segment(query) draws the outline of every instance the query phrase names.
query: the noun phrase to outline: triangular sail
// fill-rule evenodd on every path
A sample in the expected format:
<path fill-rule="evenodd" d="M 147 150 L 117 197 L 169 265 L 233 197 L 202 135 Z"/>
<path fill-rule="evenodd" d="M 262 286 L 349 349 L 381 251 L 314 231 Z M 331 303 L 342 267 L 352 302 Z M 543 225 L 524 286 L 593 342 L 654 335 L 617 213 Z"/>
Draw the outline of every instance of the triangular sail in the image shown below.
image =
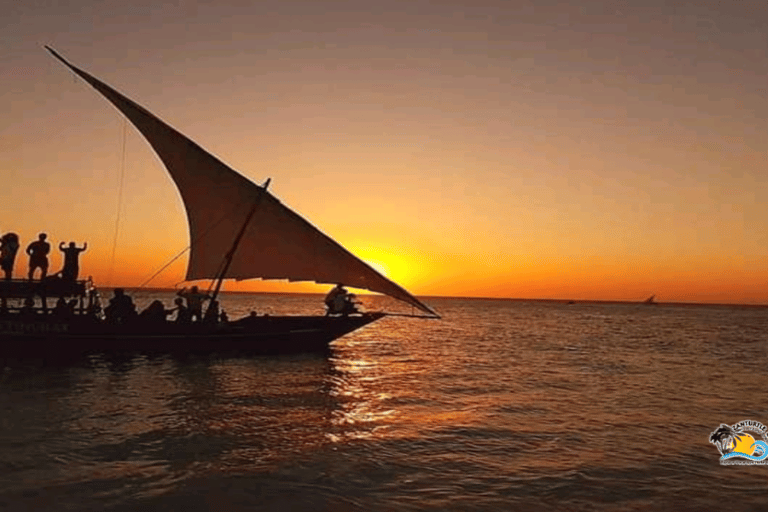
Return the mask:
<path fill-rule="evenodd" d="M 53 55 L 102 94 L 127 117 L 144 136 L 163 162 L 182 197 L 187 214 L 190 233 L 190 255 L 186 280 L 217 279 L 224 258 L 259 196 L 263 194 L 257 208 L 235 252 L 225 277 L 237 279 L 263 278 L 324 283 L 339 283 L 384 294 L 405 302 L 436 317 L 435 312 L 404 289 L 369 266 L 283 204 L 271 194 L 232 169 L 142 107 L 99 80 L 72 65 L 52 49 L 45 46 Z"/>

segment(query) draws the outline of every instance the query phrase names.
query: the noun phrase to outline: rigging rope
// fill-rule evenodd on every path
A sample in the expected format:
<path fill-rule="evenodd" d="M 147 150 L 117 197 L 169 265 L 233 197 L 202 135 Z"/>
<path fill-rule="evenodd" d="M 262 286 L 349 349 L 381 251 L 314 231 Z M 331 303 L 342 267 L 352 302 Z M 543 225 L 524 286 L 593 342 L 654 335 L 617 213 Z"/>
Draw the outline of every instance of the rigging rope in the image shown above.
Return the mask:
<path fill-rule="evenodd" d="M 122 205 L 122 200 L 124 184 L 125 165 L 126 155 L 127 121 L 127 119 L 123 118 L 122 135 L 122 144 L 120 172 L 118 191 L 118 195 L 117 208 L 113 241 L 108 278 L 107 282 L 112 286 L 114 286 L 112 279 L 113 275 L 116 247 L 119 232 L 120 216 Z"/>
<path fill-rule="evenodd" d="M 167 268 L 187 251 L 191 249 L 191 242 L 188 246 L 175 256 L 138 287 L 142 288 L 145 286 Z M 235 208 L 228 213 L 224 215 L 202 232 L 195 241 L 199 241 L 221 224 L 223 222 L 231 217 L 236 212 Z M 211 280 L 209 284 L 208 292 L 210 292 L 213 286 L 215 280 Z M 173 286 L 176 286 L 185 281 L 183 280 Z M 224 262 L 222 262 L 219 268 L 223 268 Z"/>
<path fill-rule="evenodd" d="M 167 263 L 162 267 L 143 283 L 138 288 L 142 288 L 145 286 L 175 261 L 191 248 L 191 246 L 188 246 L 175 256 Z"/>

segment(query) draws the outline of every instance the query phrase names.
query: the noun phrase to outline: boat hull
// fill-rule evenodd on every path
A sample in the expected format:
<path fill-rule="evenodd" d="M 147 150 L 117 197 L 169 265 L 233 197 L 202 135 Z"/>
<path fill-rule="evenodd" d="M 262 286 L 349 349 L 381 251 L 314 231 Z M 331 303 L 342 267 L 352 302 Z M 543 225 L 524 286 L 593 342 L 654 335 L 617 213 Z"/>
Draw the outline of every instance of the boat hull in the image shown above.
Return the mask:
<path fill-rule="evenodd" d="M 39 319 L 4 318 L 0 320 L 0 357 L 21 357 L 50 358 L 98 353 L 114 354 L 136 352 L 197 354 L 204 353 L 234 353 L 248 355 L 264 355 L 310 353 L 328 353 L 332 341 L 383 317 L 384 313 L 375 312 L 344 317 L 302 316 L 249 317 L 222 325 L 210 326 L 199 324 L 181 325 L 170 323 L 155 325 L 138 324 L 118 326 L 82 319 L 77 319 L 66 322 L 49 318 Z"/>

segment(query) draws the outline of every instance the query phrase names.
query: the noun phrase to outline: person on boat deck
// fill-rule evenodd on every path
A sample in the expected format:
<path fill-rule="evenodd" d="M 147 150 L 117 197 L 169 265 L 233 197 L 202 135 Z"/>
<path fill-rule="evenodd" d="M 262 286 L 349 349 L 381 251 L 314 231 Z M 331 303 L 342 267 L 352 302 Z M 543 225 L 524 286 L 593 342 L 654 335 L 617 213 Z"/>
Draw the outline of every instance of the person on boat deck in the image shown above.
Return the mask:
<path fill-rule="evenodd" d="M 33 317 L 37 315 L 37 312 L 34 307 L 34 300 L 31 296 L 24 299 L 24 305 L 21 309 L 19 313 L 22 317 Z"/>
<path fill-rule="evenodd" d="M 32 281 L 34 272 L 37 268 L 41 268 L 41 280 L 46 278 L 48 267 L 48 255 L 50 251 L 50 244 L 45 241 L 48 236 L 44 233 L 40 233 L 37 241 L 33 242 L 27 247 L 26 252 L 30 257 L 28 279 Z"/>
<path fill-rule="evenodd" d="M 184 300 L 180 297 L 175 298 L 176 309 L 175 307 L 176 315 L 175 322 L 179 324 L 187 324 L 191 322 L 191 315 L 189 309 L 183 304 Z"/>
<path fill-rule="evenodd" d="M 65 318 L 69 316 L 69 309 L 66 301 L 63 297 L 59 297 L 53 310 L 52 315 L 56 318 Z"/>
<path fill-rule="evenodd" d="M 326 315 L 330 314 L 335 311 L 336 298 L 346 296 L 347 291 L 340 282 L 334 288 L 332 288 L 326 296 L 324 302 L 327 308 Z"/>
<path fill-rule="evenodd" d="M 216 300 L 211 300 L 207 309 L 204 315 L 203 322 L 205 323 L 214 324 L 218 323 L 219 319 L 219 302 Z"/>
<path fill-rule="evenodd" d="M 109 304 L 104 311 L 108 322 L 120 324 L 125 322 L 136 316 L 136 307 L 130 297 L 124 293 L 124 289 L 115 287 L 113 299 L 112 297 Z"/>
<path fill-rule="evenodd" d="M 89 303 L 86 312 L 86 318 L 94 320 L 99 320 L 101 315 L 102 310 L 101 306 L 98 301 L 93 300 L 89 298 Z"/>
<path fill-rule="evenodd" d="M 64 263 L 61 273 L 62 280 L 71 281 L 76 281 L 79 273 L 79 254 L 87 249 L 87 244 L 86 242 L 82 248 L 77 248 L 75 242 L 70 242 L 68 247 L 64 247 L 64 242 L 61 242 L 58 249 L 64 253 Z"/>
<path fill-rule="evenodd" d="M 344 295 L 348 292 L 343 286 L 343 284 L 339 283 L 329 291 L 324 300 L 326 304 L 334 303 L 333 302 L 338 295 Z"/>
<path fill-rule="evenodd" d="M 203 317 L 202 311 L 203 301 L 212 297 L 205 293 L 200 293 L 197 286 L 192 286 L 188 292 L 186 288 L 184 288 L 177 293 L 178 296 L 186 299 L 187 304 L 190 314 L 190 319 L 193 320 L 202 321 Z"/>
<path fill-rule="evenodd" d="M 352 300 L 354 296 L 345 289 L 341 283 L 339 283 L 328 293 L 324 301 L 327 308 L 326 316 L 333 314 L 346 314 L 353 310 Z"/>
<path fill-rule="evenodd" d="M 12 280 L 12 272 L 17 252 L 19 248 L 19 239 L 16 233 L 8 232 L 0 240 L 0 267 L 4 272 L 5 276 L 5 280 Z M 7 298 L 4 293 L 0 300 L 0 307 L 7 311 Z"/>
<path fill-rule="evenodd" d="M 0 267 L 4 271 L 6 280 L 10 280 L 12 277 L 12 272 L 15 261 L 15 258 L 20 245 L 18 236 L 16 233 L 8 232 L 0 240 Z"/>
<path fill-rule="evenodd" d="M 162 324 L 166 322 L 167 316 L 173 313 L 175 309 L 166 310 L 163 304 L 160 300 L 154 300 L 147 308 L 140 313 L 139 317 L 147 323 L 158 324 Z"/>

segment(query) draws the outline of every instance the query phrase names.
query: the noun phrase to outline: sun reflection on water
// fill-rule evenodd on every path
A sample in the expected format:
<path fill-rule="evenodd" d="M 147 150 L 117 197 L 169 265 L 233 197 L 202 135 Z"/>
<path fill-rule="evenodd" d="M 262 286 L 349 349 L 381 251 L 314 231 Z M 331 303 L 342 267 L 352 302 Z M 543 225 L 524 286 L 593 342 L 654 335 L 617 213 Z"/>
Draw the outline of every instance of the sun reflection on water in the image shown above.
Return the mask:
<path fill-rule="evenodd" d="M 376 385 L 380 379 L 382 363 L 369 359 L 336 357 L 334 361 L 334 374 L 331 378 L 331 388 L 329 394 L 338 400 L 338 406 L 331 414 L 332 431 L 327 434 L 328 439 L 335 443 L 351 439 L 366 439 L 374 437 L 397 415 L 397 410 L 390 408 L 385 408 L 384 404 L 392 397 L 387 393 L 376 390 Z"/>

